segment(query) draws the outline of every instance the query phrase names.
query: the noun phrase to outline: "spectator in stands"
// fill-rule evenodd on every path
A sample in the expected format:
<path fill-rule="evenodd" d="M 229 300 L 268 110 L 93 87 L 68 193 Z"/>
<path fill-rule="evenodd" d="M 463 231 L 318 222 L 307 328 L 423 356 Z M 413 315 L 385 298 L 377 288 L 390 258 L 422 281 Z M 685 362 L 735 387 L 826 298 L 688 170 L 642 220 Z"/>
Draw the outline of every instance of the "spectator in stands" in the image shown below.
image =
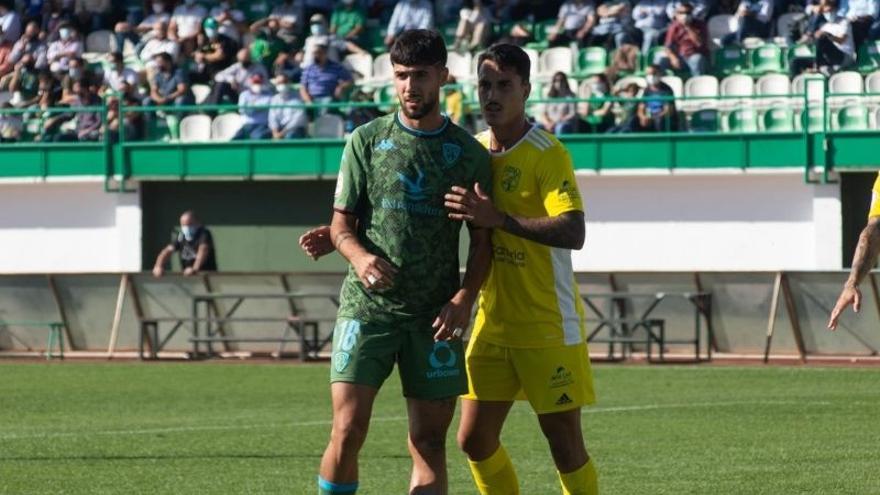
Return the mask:
<path fill-rule="evenodd" d="M 628 0 L 608 0 L 597 7 L 598 23 L 592 30 L 592 38 L 591 43 L 604 45 L 610 48 L 610 43 L 613 39 L 615 49 L 620 47 L 631 34 L 633 30 L 630 4 Z"/>
<path fill-rule="evenodd" d="M 143 106 L 161 105 L 159 106 L 173 105 L 178 106 L 194 104 L 194 98 L 184 71 L 176 67 L 170 55 L 166 53 L 160 53 L 154 56 L 154 65 L 156 70 L 149 82 L 149 95 L 143 101 Z"/>
<path fill-rule="evenodd" d="M 169 25 L 163 21 L 159 21 L 154 25 L 153 36 L 143 46 L 139 54 L 140 59 L 145 62 L 148 68 L 152 69 L 152 62 L 159 53 L 167 53 L 174 61 L 178 60 L 180 53 L 180 44 L 169 36 Z"/>
<path fill-rule="evenodd" d="M 38 73 L 38 95 L 37 104 L 41 110 L 45 110 L 54 106 L 61 99 L 61 90 L 57 80 L 51 72 L 45 70 Z"/>
<path fill-rule="evenodd" d="M 250 45 L 252 60 L 263 65 L 268 68 L 273 66 L 280 55 L 288 51 L 289 45 L 279 34 L 280 24 L 277 19 L 270 19 L 262 28 L 252 31 L 254 38 Z"/>
<path fill-rule="evenodd" d="M 615 102 L 615 113 L 623 116 L 621 123 L 609 129 L 607 133 L 624 133 L 635 132 L 638 127 L 638 115 L 637 113 L 638 103 L 635 99 L 641 90 L 638 84 L 633 82 L 625 85 L 616 91 L 615 96 L 626 101 Z"/>
<path fill-rule="evenodd" d="M 148 1 L 150 9 L 150 14 L 137 24 L 133 24 L 127 21 L 117 23 L 114 28 L 114 34 L 116 41 L 116 49 L 119 51 L 124 51 L 124 44 L 125 40 L 130 41 L 134 48 L 136 53 L 139 53 L 145 44 L 154 37 L 156 30 L 156 26 L 161 23 L 163 24 L 163 30 L 167 36 L 167 27 L 171 19 L 171 12 L 168 3 L 162 0 Z"/>
<path fill-rule="evenodd" d="M 60 132 L 54 135 L 52 140 L 56 142 L 91 141 L 97 141 L 101 137 L 102 123 L 101 112 L 77 111 L 72 114 L 76 124 L 75 130 Z M 97 93 L 97 86 L 86 80 L 76 80 L 73 85 L 73 97 L 69 103 L 71 108 L 75 110 L 87 107 L 96 107 L 101 105 L 101 100 Z"/>
<path fill-rule="evenodd" d="M 692 8 L 692 14 L 695 19 L 706 22 L 708 21 L 709 14 L 714 6 L 715 0 L 672 0 L 667 3 L 666 12 L 669 19 L 674 20 L 679 6 L 684 3 L 690 4 Z"/>
<path fill-rule="evenodd" d="M 274 140 L 305 138 L 307 133 L 308 117 L 305 108 L 276 107 L 282 105 L 302 105 L 303 101 L 293 89 L 287 76 L 280 73 L 273 81 L 277 93 L 271 100 L 272 107 L 268 114 L 268 121 L 272 136 Z"/>
<path fill-rule="evenodd" d="M 34 60 L 35 67 L 40 70 L 47 68 L 48 64 L 47 57 L 47 46 L 42 38 L 39 24 L 35 21 L 29 21 L 26 26 L 24 32 L 17 42 L 13 46 L 10 55 L 10 60 L 14 63 L 19 62 L 26 54 L 30 54 Z"/>
<path fill-rule="evenodd" d="M 275 20 L 279 22 L 278 36 L 290 45 L 298 45 L 302 43 L 302 34 L 305 16 L 304 7 L 301 0 L 285 0 L 273 8 L 268 18 L 262 19 L 255 22 L 251 25 L 251 30 L 254 31 L 261 28 L 271 20 Z"/>
<path fill-rule="evenodd" d="M 244 13 L 239 9 L 235 8 L 233 0 L 221 0 L 218 5 L 212 8 L 209 13 L 209 17 L 217 21 L 220 34 L 224 35 L 240 43 L 242 34 L 247 30 Z"/>
<path fill-rule="evenodd" d="M 269 105 L 274 95 L 273 87 L 264 83 L 263 77 L 259 74 L 254 74 L 248 79 L 248 84 L 241 92 L 238 99 L 239 113 L 241 117 L 241 126 L 232 139 L 237 140 L 251 139 L 256 140 L 266 139 L 272 136 L 269 126 L 268 118 L 269 108 L 249 108 L 252 107 Z"/>
<path fill-rule="evenodd" d="M 387 34 L 385 40 L 386 46 L 390 47 L 397 35 L 406 30 L 413 29 L 432 29 L 434 24 L 433 5 L 427 0 L 400 0 L 395 6 L 387 28 Z"/>
<path fill-rule="evenodd" d="M 6 143 L 17 142 L 20 138 L 23 128 L 23 121 L 21 113 L 10 113 L 14 108 L 10 102 L 5 102 L 0 105 L 0 143 Z"/>
<path fill-rule="evenodd" d="M 13 47 L 13 43 L 2 37 L 3 31 L 0 29 L 0 81 L 6 75 L 11 73 L 14 67 L 14 63 L 11 57 Z"/>
<path fill-rule="evenodd" d="M 662 69 L 657 65 L 650 65 L 646 71 L 646 78 L 647 86 L 642 94 L 643 100 L 637 106 L 637 130 L 643 132 L 665 132 L 676 131 L 678 127 L 676 107 L 674 100 L 674 93 L 670 87 L 661 81 Z"/>
<path fill-rule="evenodd" d="M 179 257 L 184 276 L 194 275 L 203 271 L 217 271 L 216 252 L 212 234 L 208 228 L 204 226 L 193 211 L 189 210 L 183 213 L 180 218 L 180 229 L 172 234 L 172 241 L 157 256 L 152 272 L 156 278 L 162 277 L 167 263 L 174 252 L 179 252 Z"/>
<path fill-rule="evenodd" d="M 108 90 L 120 95 L 133 96 L 139 84 L 139 77 L 136 71 L 131 68 L 125 66 L 123 55 L 119 52 L 115 52 L 108 55 L 108 69 L 104 72 L 102 88 L 100 94 L 104 95 Z"/>
<path fill-rule="evenodd" d="M 184 0 L 183 4 L 176 7 L 173 12 L 169 26 L 169 37 L 174 40 L 180 43 L 184 54 L 189 54 L 193 52 L 195 45 L 196 38 L 200 31 L 203 22 L 207 15 L 206 9 L 200 5 L 194 0 Z"/>
<path fill-rule="evenodd" d="M 854 45 L 858 47 L 866 40 L 874 41 L 880 38 L 880 0 L 848 0 L 845 6 L 840 9 L 840 15 L 845 16 L 849 22 L 853 33 Z"/>
<path fill-rule="evenodd" d="M 276 58 L 273 67 L 273 73 L 276 75 L 285 74 L 290 82 L 301 82 L 302 68 L 300 61 L 302 54 L 301 52 L 294 48 L 286 52 L 279 54 Z"/>
<path fill-rule="evenodd" d="M 0 80 L 0 91 L 11 91 L 13 95 L 18 94 L 18 101 L 15 106 L 26 107 L 34 105 L 38 102 L 37 98 L 39 87 L 39 72 L 35 65 L 34 58 L 32 54 L 25 54 L 15 65 L 12 73 Z"/>
<path fill-rule="evenodd" d="M 126 141 L 133 141 L 142 139 L 144 132 L 143 126 L 144 120 L 144 115 L 139 112 L 127 112 L 124 116 L 124 122 L 123 126 Z M 120 98 L 111 98 L 107 100 L 107 117 L 106 128 L 109 132 L 109 138 L 111 142 L 118 142 L 120 125 L 121 121 L 119 108 L 120 102 Z M 121 100 L 128 106 L 136 106 L 138 103 L 134 96 L 123 96 Z"/>
<path fill-rule="evenodd" d="M 551 45 L 567 45 L 572 42 L 576 42 L 581 45 L 585 45 L 596 22 L 596 11 L 592 0 L 568 0 L 560 6 L 556 23 L 549 31 L 548 40 Z"/>
<path fill-rule="evenodd" d="M 346 92 L 353 84 L 352 76 L 347 69 L 340 64 L 329 59 L 326 45 L 317 45 L 315 52 L 315 63 L 305 68 L 302 75 L 300 93 L 302 100 L 307 103 L 327 103 L 337 100 L 343 100 Z"/>
<path fill-rule="evenodd" d="M 667 32 L 664 45 L 665 51 L 664 68 L 670 68 L 677 71 L 687 66 L 691 75 L 698 76 L 706 73 L 709 59 L 709 42 L 707 26 L 704 22 L 693 17 L 693 7 L 687 3 L 682 3 L 677 8 L 674 21 Z"/>
<path fill-rule="evenodd" d="M 609 79 L 603 74 L 597 74 L 590 77 L 590 101 L 586 104 L 584 114 L 591 133 L 606 133 L 614 124 L 613 102 L 607 98 L 611 96 L 611 89 Z"/>
<path fill-rule="evenodd" d="M 59 74 L 67 71 L 69 62 L 73 58 L 82 56 L 83 50 L 83 44 L 76 29 L 69 22 L 64 22 L 59 25 L 58 32 L 58 38 L 48 45 L 47 56 L 50 69 L 53 73 Z"/>
<path fill-rule="evenodd" d="M 22 34 L 22 24 L 21 17 L 18 12 L 14 9 L 14 2 L 11 0 L 0 0 L 0 30 L 2 30 L 2 35 L 0 35 L 0 42 L 6 42 L 12 44 L 19 40 Z"/>
<path fill-rule="evenodd" d="M 328 50 L 328 56 L 332 61 L 339 62 L 342 58 L 340 54 L 347 53 L 366 53 L 365 50 L 351 42 L 336 36 L 330 33 L 326 19 L 322 14 L 314 14 L 310 20 L 310 28 L 311 34 L 306 38 L 303 50 L 303 57 L 302 66 L 306 67 L 314 63 L 314 55 L 316 46 L 321 45 L 326 46 Z"/>
<path fill-rule="evenodd" d="M 88 32 L 105 29 L 109 24 L 113 6 L 110 0 L 75 0 L 74 13 L 80 27 Z"/>
<path fill-rule="evenodd" d="M 610 64 L 605 70 L 605 74 L 609 80 L 613 82 L 617 80 L 620 74 L 629 74 L 641 71 L 640 51 L 634 39 L 630 35 L 623 38 L 623 44 L 616 50 L 612 53 Z"/>
<path fill-rule="evenodd" d="M 492 18 L 489 6 L 485 5 L 483 0 L 465 0 L 464 5 L 460 12 L 460 16 L 456 30 L 456 35 L 452 50 L 459 51 L 470 51 L 484 48 L 487 44 L 491 31 L 491 26 Z"/>
<path fill-rule="evenodd" d="M 53 1 L 48 2 L 49 7 L 49 11 L 47 15 L 44 15 L 42 23 L 42 30 L 50 35 L 54 35 L 63 23 L 70 23 L 73 18 L 72 7 L 73 3 L 69 2 L 71 9 L 66 9 L 61 2 Z"/>
<path fill-rule="evenodd" d="M 208 104 L 218 104 L 237 101 L 240 93 L 246 86 L 253 75 L 260 75 L 263 81 L 269 80 L 267 69 L 261 64 L 254 63 L 251 58 L 250 50 L 246 48 L 240 48 L 236 55 L 237 62 L 219 72 L 214 79 L 215 83 L 211 93 L 205 102 Z"/>
<path fill-rule="evenodd" d="M 668 0 L 639 0 L 636 4 L 633 10 L 633 16 L 635 27 L 642 33 L 642 53 L 647 55 L 652 47 L 658 44 L 664 37 L 670 22 L 670 19 L 666 12 Z"/>
<path fill-rule="evenodd" d="M 357 5 L 356 0 L 342 0 L 340 4 L 333 12 L 330 19 L 330 34 L 343 41 L 351 44 L 363 51 L 363 41 L 362 36 L 365 31 L 366 15 L 361 7 Z"/>
<path fill-rule="evenodd" d="M 545 104 L 539 120 L 544 129 L 557 135 L 577 133 L 579 120 L 576 103 L 572 102 L 552 102 Z M 550 90 L 547 95 L 548 99 L 571 99 L 576 98 L 576 94 L 570 88 L 567 77 L 564 72 L 556 72 L 553 77 Z"/>
<path fill-rule="evenodd" d="M 763 39 L 769 37 L 772 23 L 772 17 L 774 10 L 774 0 L 741 0 L 736 13 L 739 24 L 736 32 L 726 35 L 721 43 L 726 46 L 734 44 L 742 45 L 745 39 L 751 37 L 755 37 Z"/>
<path fill-rule="evenodd" d="M 69 67 L 67 73 L 63 75 L 61 79 L 62 99 L 63 102 L 73 101 L 77 95 L 74 88 L 74 83 L 79 82 L 86 81 L 86 85 L 90 84 L 94 79 L 94 74 L 88 68 L 84 60 L 80 57 L 73 57 L 69 62 Z"/>
<path fill-rule="evenodd" d="M 848 19 L 838 12 L 837 0 L 823 0 L 821 5 L 825 21 L 816 31 L 813 36 L 815 40 L 816 52 L 816 64 L 820 72 L 828 76 L 855 62 L 855 48 L 852 27 Z"/>
<path fill-rule="evenodd" d="M 217 20 L 210 17 L 205 19 L 203 27 L 203 33 L 198 34 L 196 50 L 193 54 L 194 65 L 192 69 L 194 82 L 205 84 L 211 84 L 217 75 L 231 64 L 234 59 L 238 45 L 234 40 L 219 32 Z"/>

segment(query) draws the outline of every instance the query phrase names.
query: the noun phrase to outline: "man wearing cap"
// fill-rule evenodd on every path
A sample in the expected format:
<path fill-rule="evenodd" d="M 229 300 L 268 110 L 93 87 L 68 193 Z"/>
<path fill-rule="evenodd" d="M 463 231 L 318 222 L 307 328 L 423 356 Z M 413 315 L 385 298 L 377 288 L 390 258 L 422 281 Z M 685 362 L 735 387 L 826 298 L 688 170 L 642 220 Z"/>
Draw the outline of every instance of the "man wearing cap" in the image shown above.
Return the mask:
<path fill-rule="evenodd" d="M 270 104 L 273 96 L 273 91 L 270 85 L 264 83 L 263 75 L 254 74 L 249 77 L 247 87 L 240 92 L 238 102 L 242 125 L 234 136 L 233 140 L 253 139 L 253 140 L 270 138 L 271 134 L 268 123 L 268 114 L 269 110 L 266 106 Z"/>
<path fill-rule="evenodd" d="M 315 50 L 315 62 L 304 69 L 301 80 L 300 94 L 304 102 L 311 103 L 330 102 L 336 100 L 342 100 L 346 92 L 353 84 L 353 80 L 349 71 L 340 64 L 329 59 L 326 45 L 316 45 Z"/>

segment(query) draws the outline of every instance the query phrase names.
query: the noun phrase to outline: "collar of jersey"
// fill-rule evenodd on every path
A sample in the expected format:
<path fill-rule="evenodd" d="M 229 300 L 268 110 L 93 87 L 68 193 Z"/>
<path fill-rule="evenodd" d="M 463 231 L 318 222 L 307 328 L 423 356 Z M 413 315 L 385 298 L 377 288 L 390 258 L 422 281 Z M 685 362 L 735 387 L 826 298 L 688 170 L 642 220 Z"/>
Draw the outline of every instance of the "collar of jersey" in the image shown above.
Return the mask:
<path fill-rule="evenodd" d="M 536 131 L 537 125 L 533 124 L 531 128 L 525 133 L 523 135 L 514 145 L 507 149 L 503 151 L 493 151 L 489 148 L 490 155 L 495 156 L 502 156 L 507 154 L 511 152 L 516 148 L 523 142 L 524 142 L 531 133 Z M 491 135 L 489 139 L 489 144 L 491 144 Z"/>
<path fill-rule="evenodd" d="M 435 136 L 440 134 L 448 127 L 449 121 L 449 117 L 443 114 L 443 124 L 438 128 L 432 131 L 424 131 L 412 128 L 403 123 L 399 116 L 399 111 L 395 115 L 395 120 L 398 125 L 405 131 L 410 133 L 418 137 L 424 137 Z"/>

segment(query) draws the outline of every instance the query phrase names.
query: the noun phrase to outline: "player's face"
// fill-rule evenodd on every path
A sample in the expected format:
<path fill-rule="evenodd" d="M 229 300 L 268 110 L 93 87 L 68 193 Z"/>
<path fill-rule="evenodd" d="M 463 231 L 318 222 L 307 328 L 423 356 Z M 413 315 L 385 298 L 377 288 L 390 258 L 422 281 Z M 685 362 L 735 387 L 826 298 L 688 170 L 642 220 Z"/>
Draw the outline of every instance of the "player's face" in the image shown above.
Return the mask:
<path fill-rule="evenodd" d="M 427 65 L 423 66 L 405 66 L 397 64 L 393 66 L 394 76 L 394 84 L 402 111 L 407 118 L 415 120 L 421 119 L 435 111 L 439 111 L 439 92 L 448 75 L 448 70 L 444 67 Z"/>
<path fill-rule="evenodd" d="M 525 103 L 531 89 L 530 83 L 526 82 L 510 67 L 502 71 L 494 61 L 486 60 L 480 65 L 478 75 L 478 92 L 482 113 L 488 125 L 493 126 L 519 125 L 524 117 L 525 109 Z"/>

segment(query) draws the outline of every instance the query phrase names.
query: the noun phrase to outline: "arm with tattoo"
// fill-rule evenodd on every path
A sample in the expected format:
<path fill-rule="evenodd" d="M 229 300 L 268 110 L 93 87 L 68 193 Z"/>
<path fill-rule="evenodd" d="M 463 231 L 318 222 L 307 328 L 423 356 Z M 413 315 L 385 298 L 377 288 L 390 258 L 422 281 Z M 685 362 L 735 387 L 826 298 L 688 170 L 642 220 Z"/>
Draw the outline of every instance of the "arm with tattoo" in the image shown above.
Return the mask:
<path fill-rule="evenodd" d="M 499 228 L 511 234 L 548 246 L 576 250 L 582 249 L 585 239 L 585 224 L 583 211 L 569 211 L 557 216 L 533 218 L 520 217 L 504 214 L 504 219 Z"/>
<path fill-rule="evenodd" d="M 873 267 L 880 252 L 880 217 L 872 217 L 861 233 L 854 257 L 850 275 L 833 309 L 827 327 L 834 331 L 837 327 L 839 318 L 848 305 L 853 305 L 853 309 L 857 314 L 860 309 L 862 296 L 858 287 Z"/>

